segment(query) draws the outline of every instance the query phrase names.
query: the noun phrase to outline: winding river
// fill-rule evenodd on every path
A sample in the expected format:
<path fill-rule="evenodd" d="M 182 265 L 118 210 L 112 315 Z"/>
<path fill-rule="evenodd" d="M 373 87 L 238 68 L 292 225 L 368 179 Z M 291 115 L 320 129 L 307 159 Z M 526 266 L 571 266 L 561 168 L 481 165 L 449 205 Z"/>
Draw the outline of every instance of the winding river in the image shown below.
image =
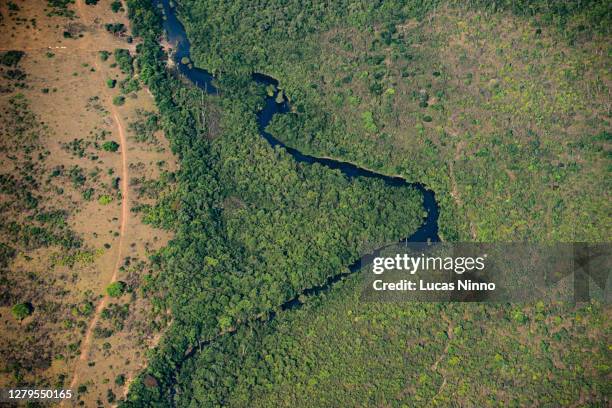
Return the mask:
<path fill-rule="evenodd" d="M 438 225 L 439 207 L 436 201 L 434 192 L 426 188 L 423 184 L 407 182 L 404 178 L 385 175 L 345 162 L 328 158 L 323 158 L 307 155 L 294 148 L 289 147 L 266 131 L 267 126 L 275 114 L 282 114 L 290 112 L 289 102 L 285 99 L 280 103 L 276 102 L 278 91 L 278 80 L 260 73 L 255 73 L 251 76 L 255 82 L 265 85 L 273 85 L 275 90 L 273 95 L 268 95 L 265 100 L 265 107 L 257 114 L 257 118 L 260 134 L 272 147 L 278 146 L 283 148 L 298 162 L 310 164 L 318 163 L 332 169 L 340 170 L 347 178 L 363 177 L 376 178 L 384 181 L 387 185 L 399 188 L 406 186 L 411 187 L 422 193 L 426 212 L 422 225 L 411 236 L 401 239 L 400 242 L 435 242 L 440 241 L 438 234 Z M 169 43 L 174 46 L 173 60 L 178 69 L 179 73 L 208 94 L 217 94 L 217 88 L 213 85 L 214 76 L 205 70 L 197 68 L 183 62 L 190 61 L 190 44 L 182 24 L 176 16 L 174 8 L 170 6 L 170 0 L 162 0 L 158 3 L 163 7 L 165 17 L 164 26 Z M 341 273 L 328 278 L 326 282 L 320 286 L 307 289 L 302 293 L 305 295 L 311 295 L 330 288 L 332 284 L 355 272 L 363 265 L 367 264 L 371 258 L 377 255 L 383 247 L 363 257 L 349 266 L 349 272 Z M 300 302 L 296 297 L 282 305 L 281 309 L 288 309 L 299 306 Z"/>
<path fill-rule="evenodd" d="M 278 95 L 278 80 L 260 73 L 255 73 L 251 76 L 255 82 L 265 85 L 273 85 L 275 90 L 274 95 L 268 95 L 265 100 L 265 107 L 257 114 L 257 118 L 260 134 L 272 147 L 278 146 L 283 148 L 298 162 L 309 164 L 318 163 L 332 169 L 338 170 L 348 178 L 364 177 L 382 179 L 387 185 L 398 188 L 407 186 L 416 189 L 423 195 L 426 214 L 421 225 L 418 230 L 408 237 L 401 239 L 400 242 L 439 242 L 438 225 L 439 207 L 436 201 L 434 192 L 419 183 L 410 183 L 401 177 L 384 175 L 358 166 L 354 164 L 328 158 L 317 157 L 305 154 L 296 149 L 286 145 L 266 131 L 267 126 L 275 114 L 284 114 L 290 112 L 289 102 L 285 99 L 280 103 L 275 102 Z M 213 85 L 214 77 L 207 71 L 182 63 L 186 59 L 190 61 L 190 44 L 183 26 L 176 16 L 175 11 L 170 5 L 170 0 L 153 0 L 163 8 L 165 17 L 163 25 L 169 42 L 174 47 L 173 60 L 180 74 L 208 94 L 217 94 L 219 90 Z M 362 266 L 367 264 L 385 248 L 390 245 L 386 245 L 364 256 L 349 266 L 348 271 L 329 277 L 322 285 L 305 289 L 300 295 L 311 296 L 330 289 L 337 282 L 359 270 Z M 182 359 L 176 367 L 177 373 L 185 361 L 193 356 L 198 350 L 216 340 L 221 334 L 199 344 L 199 347 L 192 347 L 186 351 Z M 297 308 L 302 304 L 297 295 L 280 306 L 282 310 Z M 272 312 L 265 320 L 269 321 L 275 318 L 276 313 Z M 171 387 L 170 394 L 174 395 L 175 387 Z M 232 335 L 237 332 L 233 330 L 226 335 Z"/>

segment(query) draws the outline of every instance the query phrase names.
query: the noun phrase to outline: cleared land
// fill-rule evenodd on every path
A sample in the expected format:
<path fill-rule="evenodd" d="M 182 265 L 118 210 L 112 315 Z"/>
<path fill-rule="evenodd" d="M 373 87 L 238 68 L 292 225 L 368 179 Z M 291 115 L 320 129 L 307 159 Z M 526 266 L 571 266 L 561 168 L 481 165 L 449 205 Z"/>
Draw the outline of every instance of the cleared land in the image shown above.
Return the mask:
<path fill-rule="evenodd" d="M 0 88 L 2 144 L 0 154 L 2 184 L 1 207 L 3 220 L 0 237 L 2 247 L 1 366 L 0 385 L 73 386 L 87 406 L 95 405 L 98 400 L 105 404 L 124 393 L 125 385 L 145 363 L 144 349 L 157 339 L 154 319 L 150 315 L 151 305 L 139 295 L 138 287 L 149 268 L 148 257 L 168 241 L 170 234 L 144 225 L 136 210 L 154 202 L 160 192 L 172 188 L 169 177 L 176 169 L 175 161 L 159 128 L 155 106 L 148 92 L 138 84 L 130 55 L 136 44 L 127 42 L 127 33 L 110 33 L 106 24 L 127 24 L 123 9 L 113 13 L 110 1 L 100 1 L 97 5 L 73 4 L 15 1 L 1 5 L 0 37 L 8 40 L 3 42 Z M 16 319 L 11 309 L 19 303 L 27 304 L 32 313 L 22 320 Z M 107 288 L 112 281 L 120 282 L 119 298 L 110 296 Z"/>

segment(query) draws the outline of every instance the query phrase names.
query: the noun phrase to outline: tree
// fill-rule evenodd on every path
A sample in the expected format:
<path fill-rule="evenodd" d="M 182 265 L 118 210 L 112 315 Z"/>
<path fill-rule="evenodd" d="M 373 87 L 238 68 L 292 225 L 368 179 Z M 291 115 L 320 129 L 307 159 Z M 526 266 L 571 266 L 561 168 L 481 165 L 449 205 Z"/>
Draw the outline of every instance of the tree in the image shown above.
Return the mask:
<path fill-rule="evenodd" d="M 113 98 L 113 104 L 117 106 L 120 106 L 124 104 L 125 102 L 125 97 L 122 95 L 120 95 Z"/>
<path fill-rule="evenodd" d="M 120 11 L 122 8 L 122 3 L 119 1 L 116 0 L 112 2 L 110 8 L 111 6 L 111 10 L 116 13 Z"/>
<path fill-rule="evenodd" d="M 125 32 L 126 28 L 124 24 L 120 23 L 106 23 L 105 26 L 106 30 L 111 33 L 115 35 L 121 34 Z"/>
<path fill-rule="evenodd" d="M 125 383 L 125 375 L 123 374 L 119 374 L 115 379 L 115 384 L 117 384 L 119 386 L 123 386 Z"/>
<path fill-rule="evenodd" d="M 117 298 L 122 296 L 125 291 L 126 287 L 126 283 L 119 281 L 111 283 L 106 290 L 107 294 L 111 297 Z"/>
<path fill-rule="evenodd" d="M 133 59 L 128 49 L 115 49 L 114 54 L 115 60 L 119 66 L 122 72 L 131 76 L 133 73 Z"/>
<path fill-rule="evenodd" d="M 2 53 L 0 53 L 0 64 L 10 67 L 15 67 L 20 61 L 25 54 L 23 51 L 16 51 L 12 50 Z"/>
<path fill-rule="evenodd" d="M 105 141 L 102 146 L 103 150 L 111 152 L 115 152 L 119 149 L 120 145 L 117 142 L 113 141 Z"/>
<path fill-rule="evenodd" d="M 31 304 L 29 303 L 20 303 L 15 305 L 14 305 L 11 311 L 14 318 L 21 321 L 22 320 L 27 317 L 33 312 L 33 308 Z"/>

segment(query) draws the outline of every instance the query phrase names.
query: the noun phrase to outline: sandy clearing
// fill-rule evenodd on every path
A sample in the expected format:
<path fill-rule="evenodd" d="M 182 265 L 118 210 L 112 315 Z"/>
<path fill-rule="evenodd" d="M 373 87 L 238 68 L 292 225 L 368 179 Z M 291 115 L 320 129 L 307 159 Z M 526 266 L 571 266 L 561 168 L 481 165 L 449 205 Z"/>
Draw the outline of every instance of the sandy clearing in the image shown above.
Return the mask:
<path fill-rule="evenodd" d="M 122 198 L 120 220 L 120 227 L 118 247 L 113 273 L 108 284 L 116 282 L 118 277 L 118 272 L 121 265 L 129 216 L 129 194 L 128 183 L 129 177 L 127 152 L 128 150 L 127 141 L 120 117 L 116 108 L 112 101 L 112 97 L 106 89 L 105 96 L 110 101 L 111 113 L 119 134 L 121 149 L 120 147 L 121 159 L 121 196 Z M 96 307 L 94 315 L 89 324 L 84 338 L 81 344 L 80 357 L 76 362 L 73 372 L 70 388 L 74 388 L 79 380 L 79 363 L 87 360 L 91 346 L 91 338 L 94 330 L 99 320 L 101 314 L 110 298 L 106 292 L 103 298 Z M 86 17 L 84 16 L 82 0 L 77 0 L 77 7 L 82 18 Z M 96 59 L 94 63 L 101 81 L 104 81 L 98 61 Z"/>
<path fill-rule="evenodd" d="M 128 179 L 127 139 L 118 114 L 115 107 L 111 103 L 113 119 L 117 127 L 119 133 L 121 146 L 121 190 L 122 198 L 120 222 L 120 231 L 117 255 L 111 279 L 107 284 L 110 284 L 117 281 L 118 272 L 121 265 L 124 243 L 129 216 L 129 209 L 128 204 L 129 200 Z M 79 380 L 78 370 L 79 366 L 78 361 L 86 361 L 88 356 L 91 344 L 91 337 L 101 314 L 110 299 L 109 295 L 105 294 L 103 298 L 95 309 L 94 315 L 89 324 L 84 338 L 81 345 L 80 356 L 74 369 L 70 388 L 74 388 Z"/>

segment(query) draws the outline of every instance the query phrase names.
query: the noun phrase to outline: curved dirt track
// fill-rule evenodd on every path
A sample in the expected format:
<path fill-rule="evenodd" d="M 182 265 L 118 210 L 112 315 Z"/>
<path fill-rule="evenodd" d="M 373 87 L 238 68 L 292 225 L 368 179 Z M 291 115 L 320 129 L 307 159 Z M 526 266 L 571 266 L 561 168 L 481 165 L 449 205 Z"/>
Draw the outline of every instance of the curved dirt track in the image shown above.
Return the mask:
<path fill-rule="evenodd" d="M 118 249 L 112 275 L 109 284 L 117 281 L 118 273 L 121 263 L 124 243 L 125 231 L 126 233 L 129 214 L 128 201 L 128 187 L 127 183 L 128 177 L 128 167 L 126 138 L 117 112 L 113 105 L 112 111 L 112 115 L 119 133 L 121 146 L 121 191 L 122 197 L 120 221 L 120 232 L 118 245 Z M 99 319 L 101 313 L 109 300 L 108 294 L 105 294 L 103 298 L 96 307 L 94 315 L 89 324 L 84 338 L 83 339 L 81 345 L 79 361 L 85 361 L 89 353 L 92 333 Z M 79 365 L 78 360 L 74 369 L 70 388 L 74 388 L 79 379 L 78 372 Z"/>
<path fill-rule="evenodd" d="M 112 102 L 112 97 L 107 90 L 103 87 L 105 96 L 110 106 L 111 115 L 119 133 L 121 161 L 121 173 L 120 171 L 121 183 L 120 187 L 121 195 L 121 211 L 119 219 L 120 224 L 119 239 L 116 257 L 111 278 L 106 285 L 117 281 L 118 276 L 118 272 L 121 266 L 125 237 L 129 216 L 128 166 L 127 151 L 127 139 L 116 107 Z M 79 359 L 75 362 L 70 385 L 72 389 L 76 386 L 79 380 L 79 370 L 81 363 L 87 360 L 91 346 L 91 338 L 101 314 L 110 298 L 106 292 L 104 296 L 98 304 L 81 343 L 80 354 Z M 85 20 L 85 14 L 83 11 L 83 0 L 77 0 L 77 7 L 82 19 Z M 105 83 L 97 59 L 93 59 L 96 70 L 99 74 L 101 84 Z M 105 288 L 99 288 L 103 291 Z"/>

